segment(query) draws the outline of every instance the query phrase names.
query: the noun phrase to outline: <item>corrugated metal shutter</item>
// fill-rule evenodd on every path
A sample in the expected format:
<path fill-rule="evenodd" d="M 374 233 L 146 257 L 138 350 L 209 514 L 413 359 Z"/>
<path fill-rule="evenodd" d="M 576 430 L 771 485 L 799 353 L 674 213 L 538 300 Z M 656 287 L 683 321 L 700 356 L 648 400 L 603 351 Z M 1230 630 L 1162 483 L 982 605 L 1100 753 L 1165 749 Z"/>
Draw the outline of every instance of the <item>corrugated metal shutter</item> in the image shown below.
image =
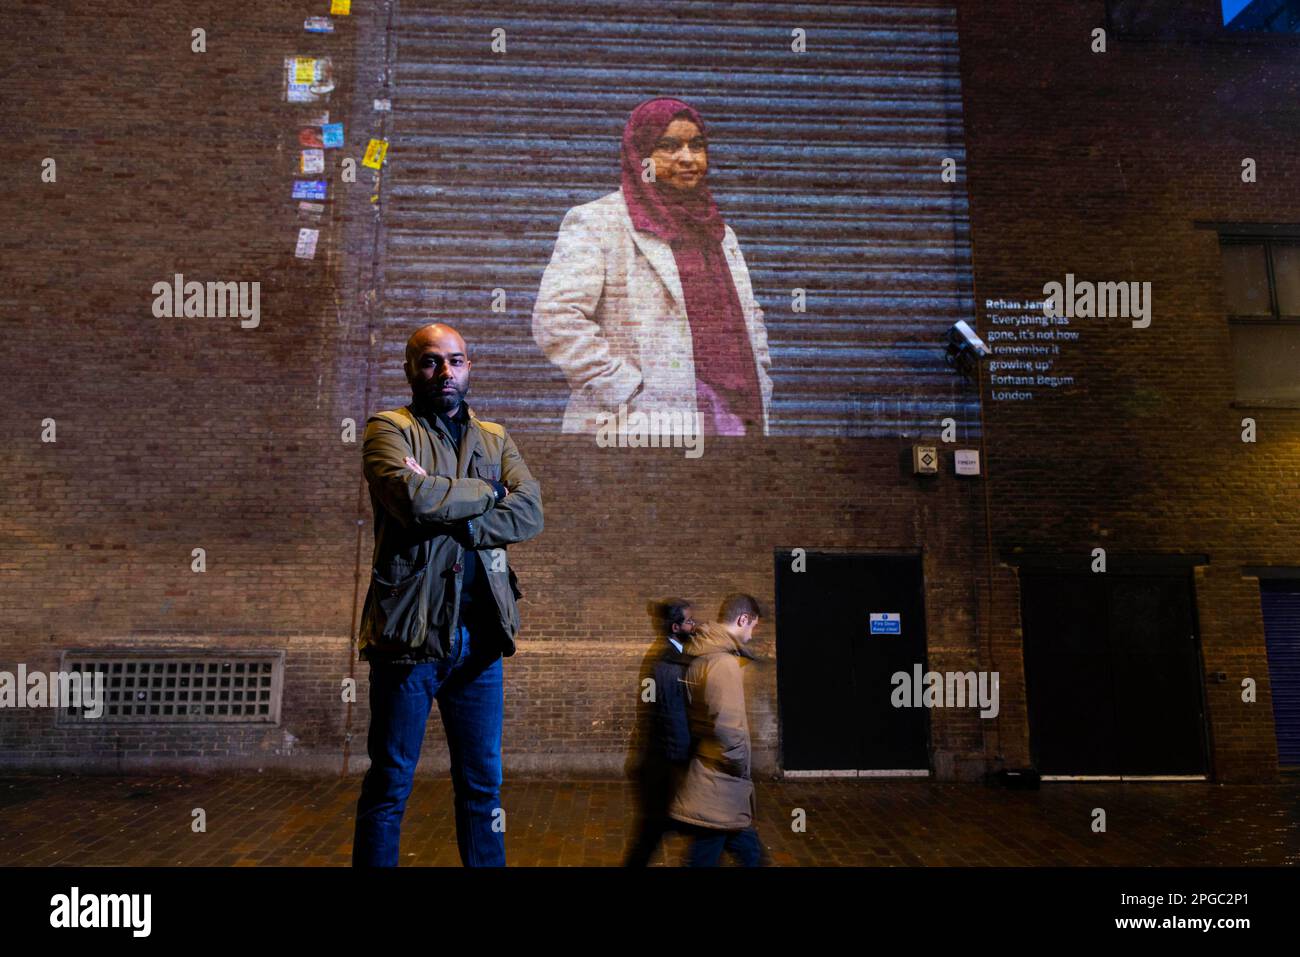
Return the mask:
<path fill-rule="evenodd" d="M 773 434 L 900 434 L 954 415 L 968 437 L 979 433 L 975 396 L 942 363 L 944 333 L 955 320 L 973 317 L 955 10 L 949 3 L 815 4 L 629 2 L 448 4 L 401 0 L 391 28 L 395 35 L 394 110 L 381 239 L 385 357 L 380 392 L 397 403 L 410 397 L 393 344 L 427 321 L 444 320 L 460 328 L 472 345 L 475 407 L 514 429 L 558 429 L 569 387 L 532 340 L 530 320 L 535 295 L 565 210 L 617 189 L 620 136 L 630 109 L 650 96 L 675 95 L 698 108 L 711 129 L 710 184 L 724 215 L 738 234 L 767 323 L 773 362 Z M 943 157 L 958 161 L 958 183 L 940 182 Z M 808 290 L 807 313 L 791 313 L 791 289 Z M 809 53 L 791 52 L 791 29 L 806 29 Z M 505 29 L 506 55 L 489 51 L 494 28 Z M 506 311 L 490 311 L 493 288 L 506 291 Z"/>
<path fill-rule="evenodd" d="M 1283 579 L 1275 580 L 1266 579 L 1260 581 L 1261 597 L 1277 744 L 1280 765 L 1300 766 L 1300 581 Z"/>

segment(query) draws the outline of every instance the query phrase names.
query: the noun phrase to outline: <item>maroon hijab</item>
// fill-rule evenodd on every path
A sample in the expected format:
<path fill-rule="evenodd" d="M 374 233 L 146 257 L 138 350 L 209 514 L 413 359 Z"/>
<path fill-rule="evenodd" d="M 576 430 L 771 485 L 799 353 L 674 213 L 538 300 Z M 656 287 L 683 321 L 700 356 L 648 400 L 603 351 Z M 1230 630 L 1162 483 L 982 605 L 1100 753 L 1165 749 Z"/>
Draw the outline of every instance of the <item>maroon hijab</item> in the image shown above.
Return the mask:
<path fill-rule="evenodd" d="M 689 119 L 707 136 L 706 126 L 696 110 L 678 99 L 658 98 L 644 102 L 633 110 L 622 137 L 622 191 L 635 229 L 655 235 L 671 244 L 681 282 L 692 336 L 698 397 L 703 431 L 710 434 L 739 434 L 762 429 L 762 402 L 756 367 L 744 315 L 721 244 L 726 226 L 706 183 L 707 174 L 689 191 L 642 179 L 643 161 L 651 156 L 656 142 L 675 118 Z"/>

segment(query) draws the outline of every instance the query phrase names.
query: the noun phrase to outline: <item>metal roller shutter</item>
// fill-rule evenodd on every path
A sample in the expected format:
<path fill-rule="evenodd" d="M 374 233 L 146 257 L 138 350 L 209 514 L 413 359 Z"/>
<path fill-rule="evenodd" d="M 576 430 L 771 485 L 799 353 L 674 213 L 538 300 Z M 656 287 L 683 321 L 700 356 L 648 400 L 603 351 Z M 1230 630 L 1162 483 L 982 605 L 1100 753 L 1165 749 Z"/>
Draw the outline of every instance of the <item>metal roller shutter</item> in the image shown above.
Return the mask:
<path fill-rule="evenodd" d="M 1283 766 L 1300 766 L 1300 580 L 1261 580 L 1261 597 L 1279 764 Z"/>
<path fill-rule="evenodd" d="M 967 437 L 979 434 L 976 398 L 942 363 L 942 343 L 951 323 L 973 317 L 955 10 L 944 3 L 806 4 L 667 2 L 649 6 L 620 2 L 455 4 L 401 0 L 392 22 L 394 58 L 393 117 L 381 242 L 383 337 L 391 344 L 435 319 L 452 323 L 466 334 L 475 363 L 475 407 L 517 429 L 557 430 L 569 387 L 533 341 L 529 317 L 564 211 L 617 189 L 621 130 L 632 107 L 653 95 L 678 96 L 698 108 L 711 129 L 710 184 L 724 215 L 738 234 L 766 320 L 773 362 L 772 434 L 897 435 L 954 415 Z M 380 392 L 399 403 L 410 395 L 394 357 L 381 370 Z M 958 182 L 945 185 L 938 174 L 944 156 L 958 161 Z M 809 53 L 791 52 L 791 29 L 806 29 Z M 808 290 L 807 313 L 791 312 L 791 289 Z M 505 30 L 506 54 L 491 53 L 492 30 Z M 505 312 L 489 309 L 495 287 L 506 291 Z"/>

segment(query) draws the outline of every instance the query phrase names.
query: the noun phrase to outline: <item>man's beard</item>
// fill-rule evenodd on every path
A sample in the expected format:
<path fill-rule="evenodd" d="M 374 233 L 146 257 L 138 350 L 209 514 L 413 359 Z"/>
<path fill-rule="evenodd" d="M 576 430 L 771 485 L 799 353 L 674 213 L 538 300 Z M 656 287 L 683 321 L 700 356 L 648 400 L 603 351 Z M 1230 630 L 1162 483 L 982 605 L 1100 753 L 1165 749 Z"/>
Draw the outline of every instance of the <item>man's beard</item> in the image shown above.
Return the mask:
<path fill-rule="evenodd" d="M 457 388 L 453 393 L 444 393 L 441 386 L 431 389 L 420 396 L 420 403 L 437 412 L 448 412 L 457 407 L 464 401 L 468 391 L 468 385 L 462 390 Z"/>

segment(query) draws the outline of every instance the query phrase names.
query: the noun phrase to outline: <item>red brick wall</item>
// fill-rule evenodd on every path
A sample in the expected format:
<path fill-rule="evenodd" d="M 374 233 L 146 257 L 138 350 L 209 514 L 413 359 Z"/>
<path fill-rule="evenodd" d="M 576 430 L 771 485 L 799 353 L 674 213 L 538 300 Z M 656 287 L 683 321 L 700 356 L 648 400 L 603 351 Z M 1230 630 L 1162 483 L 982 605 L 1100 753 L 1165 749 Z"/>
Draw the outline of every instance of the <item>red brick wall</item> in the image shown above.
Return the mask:
<path fill-rule="evenodd" d="M 296 227 L 287 189 L 296 155 L 294 109 L 281 103 L 281 59 L 325 48 L 345 67 L 352 52 L 350 26 L 324 40 L 302 34 L 301 20 L 321 4 L 297 3 L 259 9 L 167 2 L 144 8 L 89 2 L 71 16 L 41 6 L 5 11 L 5 31 L 33 60 L 17 78 L 28 96 L 18 104 L 12 239 L 26 254 L 11 263 L 10 375 L 5 380 L 6 596 L 12 604 L 0 665 L 53 669 L 63 648 L 195 646 L 286 650 L 283 715 L 280 728 L 64 728 L 47 713 L 13 713 L 0 722 L 0 754 L 6 763 L 72 767 L 230 764 L 332 771 L 364 757 L 366 667 L 357 667 L 361 700 L 349 709 L 338 689 L 350 671 L 359 525 L 361 562 L 370 551 L 369 503 L 360 492 L 359 446 L 339 442 L 340 420 L 368 414 L 361 385 L 370 353 L 358 303 L 337 302 L 344 268 L 338 216 L 311 265 L 291 259 Z M 507 663 L 506 761 L 514 770 L 621 770 L 633 743 L 639 672 L 652 638 L 643 609 L 651 597 L 677 592 L 695 596 L 707 617 L 725 592 L 739 587 L 771 604 L 775 548 L 926 549 L 931 646 L 939 657 L 969 668 L 975 622 L 969 573 L 978 500 L 949 474 L 920 491 L 904 469 L 905 441 L 715 441 L 699 461 L 670 450 L 603 450 L 574 437 L 519 435 L 517 441 L 545 489 L 547 531 L 512 555 L 526 592 L 520 653 Z M 151 316 L 152 284 L 179 272 L 193 279 L 262 281 L 262 323 L 255 331 L 218 319 L 158 320 Z M 748 672 L 757 765 L 770 770 L 777 762 L 775 667 L 771 661 Z M 941 714 L 935 718 L 936 767 L 946 775 L 980 767 L 979 727 Z M 332 120 L 346 121 L 350 156 L 358 156 L 371 118 L 351 116 L 346 85 L 331 98 Z M 48 154 L 59 161 L 58 184 L 39 183 L 39 160 Z M 445 765 L 445 745 L 436 730 L 425 748 L 431 767 Z M 40 444 L 38 427 L 45 415 L 58 420 L 58 444 Z M 190 29 L 207 29 L 208 53 L 190 53 Z M 377 343 L 381 362 L 397 362 L 402 343 Z M 208 572 L 190 571 L 191 548 L 206 548 Z M 761 649 L 773 648 L 770 622 Z"/>
<path fill-rule="evenodd" d="M 365 666 L 358 705 L 341 702 L 360 579 L 372 544 L 356 445 L 340 442 L 340 420 L 368 414 L 360 374 L 371 354 L 358 304 L 340 297 L 342 213 L 326 224 L 315 263 L 293 261 L 294 112 L 281 102 L 281 58 L 328 47 L 344 83 L 329 105 L 357 158 L 372 118 L 348 113 L 352 27 L 322 41 L 301 33 L 302 19 L 325 4 L 238 5 L 165 1 L 144 8 L 97 2 L 5 8 L 12 137 L 3 301 L 7 334 L 0 562 L 5 572 L 0 668 L 54 669 L 63 648 L 178 645 L 286 650 L 282 725 L 272 728 L 61 728 L 47 712 L 0 714 L 0 763 L 59 767 L 246 766 L 331 771 L 364 763 Z M 1158 311 L 1149 330 L 1094 321 L 1070 361 L 1085 387 L 1024 406 L 989 404 L 987 457 L 996 550 L 1205 551 L 1213 563 L 1197 584 L 1207 668 L 1229 671 L 1229 684 L 1209 687 L 1216 772 L 1234 778 L 1266 777 L 1276 767 L 1256 588 L 1233 571 L 1243 563 L 1296 563 L 1296 412 L 1259 412 L 1261 443 L 1240 444 L 1213 234 L 1191 229 L 1192 218 L 1297 221 L 1297 159 L 1278 115 L 1298 79 L 1294 45 L 1116 42 L 1104 59 L 1086 49 L 1103 4 L 1025 5 L 984 0 L 964 5 L 960 20 L 977 297 L 1030 295 L 1068 270 L 1087 278 L 1153 280 Z M 991 639 L 1004 693 L 996 726 L 965 711 L 932 714 L 933 766 L 939 777 L 973 777 L 993 761 L 1028 762 L 1015 569 L 995 562 L 990 593 L 981 480 L 956 480 L 947 448 L 943 474 L 921 487 L 907 472 L 908 439 L 714 440 L 699 461 L 670 450 L 603 450 L 578 437 L 525 434 L 515 437 L 545 491 L 546 532 L 511 553 L 525 593 L 520 652 L 506 663 L 506 763 L 514 771 L 621 770 L 632 742 L 640 666 L 651 639 L 643 609 L 647 598 L 679 592 L 696 598 L 707 615 L 733 587 L 772 603 L 774 549 L 924 550 L 930 666 L 943 671 L 986 667 L 980 649 Z M 155 320 L 150 286 L 178 271 L 190 278 L 262 281 L 262 323 L 255 331 L 223 319 Z M 775 665 L 749 669 L 750 712 L 760 770 L 778 763 Z M 1248 707 L 1230 700 L 1243 672 L 1260 681 L 1260 703 Z M 1239 156 L 1259 160 L 1261 183 L 1239 185 Z M 425 750 L 431 768 L 446 765 L 436 720 Z M 58 159 L 58 184 L 40 183 L 42 157 Z M 190 29 L 207 28 L 208 53 L 190 53 Z M 58 420 L 58 444 L 38 441 L 44 417 Z M 193 547 L 207 549 L 207 573 L 189 571 Z M 384 362 L 396 363 L 402 343 L 376 343 Z M 758 650 L 774 649 L 770 622 Z"/>
<path fill-rule="evenodd" d="M 259 5 L 185 1 L 134 5 L 91 1 L 6 5 L 0 13 L 11 168 L 4 196 L 6 361 L 0 388 L 4 445 L 0 545 L 5 574 L 1 668 L 53 669 L 63 648 L 178 645 L 288 649 L 283 728 L 63 729 L 45 712 L 9 712 L 0 717 L 0 751 L 5 761 L 80 767 L 142 762 L 283 761 L 287 753 L 339 753 L 342 741 L 339 680 L 346 673 L 356 531 L 357 449 L 340 444 L 337 406 L 352 406 L 355 397 L 337 393 L 332 355 L 348 334 L 329 289 L 329 223 L 315 264 L 295 263 L 296 211 L 289 196 L 298 150 L 295 114 L 282 100 L 282 57 L 328 49 L 347 77 L 352 40 L 346 25 L 331 39 L 303 33 L 303 16 L 323 12 L 315 1 Z M 261 325 L 242 330 L 237 319 L 156 319 L 152 286 L 179 271 L 188 279 L 261 282 Z M 189 570 L 194 547 L 207 549 L 207 573 Z M 57 160 L 57 183 L 40 181 L 42 158 Z M 41 443 L 41 421 L 57 421 L 57 443 Z M 206 29 L 206 53 L 191 52 L 195 27 Z M 346 84 L 331 105 L 346 103 Z"/>
<path fill-rule="evenodd" d="M 1026 402 L 985 402 L 993 528 L 999 547 L 1077 554 L 1082 571 L 1094 546 L 1119 553 L 1205 553 L 1211 565 L 1196 572 L 1197 606 L 1206 671 L 1227 671 L 1227 684 L 1206 683 L 1215 773 L 1223 779 L 1263 779 L 1276 772 L 1276 754 L 1257 580 L 1241 576 L 1242 565 L 1299 565 L 1300 411 L 1233 407 L 1232 356 L 1222 297 L 1217 235 L 1194 227 L 1193 220 L 1300 224 L 1300 162 L 1293 145 L 1292 101 L 1300 78 L 1300 39 L 1285 36 L 1239 37 L 1214 29 L 1216 3 L 1165 5 L 1166 39 L 1109 37 L 1109 53 L 1090 52 L 1091 30 L 1106 23 L 1104 3 L 1032 4 L 979 0 L 959 7 L 976 299 L 1042 297 L 1042 285 L 1073 272 L 1078 279 L 1151 281 L 1155 306 L 1150 327 L 1138 330 L 1122 319 L 1078 319 L 1081 340 L 1059 364 L 1079 385 Z M 1259 422 L 1259 443 L 1245 445 L 1239 436 L 1244 415 Z M 1244 156 L 1258 161 L 1259 182 L 1243 185 L 1239 174 Z M 1244 676 L 1259 682 L 1259 702 L 1247 705 L 1239 700 Z"/>

